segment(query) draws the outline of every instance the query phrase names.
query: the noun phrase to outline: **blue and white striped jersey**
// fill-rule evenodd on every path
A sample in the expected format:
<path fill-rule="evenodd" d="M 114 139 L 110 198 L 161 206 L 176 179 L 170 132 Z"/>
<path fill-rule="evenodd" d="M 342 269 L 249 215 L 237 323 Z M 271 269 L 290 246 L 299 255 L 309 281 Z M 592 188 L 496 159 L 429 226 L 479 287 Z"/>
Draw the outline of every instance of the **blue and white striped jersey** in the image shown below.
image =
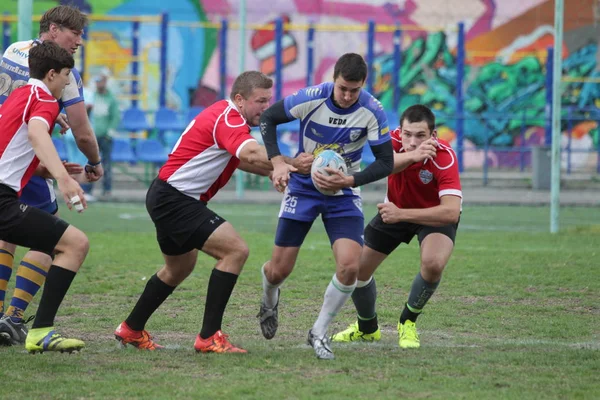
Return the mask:
<path fill-rule="evenodd" d="M 330 149 L 340 154 L 346 160 L 349 175 L 358 172 L 360 168 L 363 147 L 367 142 L 371 145 L 377 145 L 390 140 L 389 129 L 386 115 L 380 102 L 367 91 L 362 90 L 358 100 L 352 107 L 345 109 L 339 108 L 333 103 L 332 96 L 334 85 L 331 81 L 315 86 L 305 88 L 284 99 L 284 107 L 289 119 L 300 119 L 300 136 L 299 151 L 317 155 L 325 149 Z"/>

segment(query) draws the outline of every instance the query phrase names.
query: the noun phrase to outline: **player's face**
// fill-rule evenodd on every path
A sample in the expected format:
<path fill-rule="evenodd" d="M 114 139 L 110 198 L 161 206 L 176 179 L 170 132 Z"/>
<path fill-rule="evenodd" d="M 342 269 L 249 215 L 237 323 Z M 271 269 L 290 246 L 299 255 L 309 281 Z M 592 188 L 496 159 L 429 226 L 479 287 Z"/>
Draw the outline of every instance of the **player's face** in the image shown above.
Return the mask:
<path fill-rule="evenodd" d="M 236 101 L 239 110 L 250 126 L 258 126 L 262 114 L 269 106 L 272 96 L 272 89 L 268 89 L 256 88 L 246 100 L 241 95 L 236 95 Z"/>
<path fill-rule="evenodd" d="M 430 138 L 431 138 L 433 133 L 430 131 L 428 125 L 426 121 L 414 122 L 409 122 L 405 119 L 402 123 L 401 131 L 402 145 L 405 151 L 412 151 L 416 149 L 421 143 Z"/>
<path fill-rule="evenodd" d="M 52 36 L 52 40 L 56 42 L 60 46 L 68 51 L 73 54 L 77 51 L 78 47 L 82 45 L 82 39 L 83 31 L 78 31 L 69 29 L 65 27 L 52 24 L 50 30 Z"/>
<path fill-rule="evenodd" d="M 69 80 L 70 68 L 63 68 L 59 73 L 51 69 L 51 80 L 48 85 L 51 92 L 54 97 L 58 99 L 62 97 L 62 93 L 65 87 L 65 86 L 69 84 Z"/>
<path fill-rule="evenodd" d="M 347 81 L 340 75 L 335 79 L 334 84 L 334 101 L 336 105 L 343 109 L 349 108 L 358 101 L 360 94 L 364 81 L 359 82 L 353 81 Z"/>

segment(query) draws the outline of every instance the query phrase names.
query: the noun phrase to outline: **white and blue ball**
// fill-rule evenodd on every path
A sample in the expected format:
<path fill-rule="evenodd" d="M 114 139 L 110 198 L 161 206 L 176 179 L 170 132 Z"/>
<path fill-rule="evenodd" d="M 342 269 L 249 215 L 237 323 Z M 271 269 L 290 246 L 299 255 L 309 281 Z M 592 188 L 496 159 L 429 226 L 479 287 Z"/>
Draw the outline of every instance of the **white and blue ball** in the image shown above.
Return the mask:
<path fill-rule="evenodd" d="M 328 167 L 330 168 L 341 171 L 345 174 L 348 172 L 346 163 L 342 156 L 336 152 L 332 150 L 324 150 L 316 156 L 311 167 L 311 176 L 318 173 L 328 176 L 331 175 L 324 169 Z M 321 193 L 327 195 L 333 195 L 336 193 L 335 191 L 327 190 L 321 188 L 313 181 L 315 188 Z"/>

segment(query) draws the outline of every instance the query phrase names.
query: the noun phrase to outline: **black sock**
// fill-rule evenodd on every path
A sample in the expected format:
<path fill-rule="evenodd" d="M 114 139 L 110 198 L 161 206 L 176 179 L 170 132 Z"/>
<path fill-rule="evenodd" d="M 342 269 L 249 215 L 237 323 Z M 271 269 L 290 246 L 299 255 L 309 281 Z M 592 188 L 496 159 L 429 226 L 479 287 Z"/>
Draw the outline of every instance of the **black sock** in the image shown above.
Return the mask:
<path fill-rule="evenodd" d="M 238 275 L 213 269 L 208 285 L 203 323 L 200 335 L 201 338 L 206 339 L 215 334 L 221 327 L 223 315 L 231 294 L 237 281 Z"/>
<path fill-rule="evenodd" d="M 370 334 L 375 332 L 378 328 L 378 322 L 377 315 L 371 319 L 367 320 L 364 320 L 360 318 L 358 318 L 358 323 L 359 331 L 363 332 L 365 334 Z"/>
<path fill-rule="evenodd" d="M 77 272 L 71 271 L 56 265 L 52 265 L 48 272 L 44 286 L 35 319 L 32 325 L 32 329 L 51 327 L 54 325 L 54 320 L 57 312 Z"/>
<path fill-rule="evenodd" d="M 353 292 L 351 297 L 356 309 L 359 319 L 369 320 L 376 316 L 376 300 L 377 296 L 376 283 L 374 278 L 371 278 L 367 285 L 359 286 L 364 283 L 360 281 L 357 282 L 357 286 Z"/>
<path fill-rule="evenodd" d="M 402 312 L 399 320 L 400 324 L 404 324 L 405 321 L 408 320 L 415 322 L 420 314 L 420 312 L 417 313 L 412 311 L 409 309 L 407 304 L 406 303 Z"/>
<path fill-rule="evenodd" d="M 144 330 L 146 323 L 150 317 L 167 298 L 174 291 L 175 287 L 169 286 L 158 278 L 157 274 L 154 274 L 149 280 L 144 290 L 130 314 L 125 321 L 132 330 L 139 331 Z"/>

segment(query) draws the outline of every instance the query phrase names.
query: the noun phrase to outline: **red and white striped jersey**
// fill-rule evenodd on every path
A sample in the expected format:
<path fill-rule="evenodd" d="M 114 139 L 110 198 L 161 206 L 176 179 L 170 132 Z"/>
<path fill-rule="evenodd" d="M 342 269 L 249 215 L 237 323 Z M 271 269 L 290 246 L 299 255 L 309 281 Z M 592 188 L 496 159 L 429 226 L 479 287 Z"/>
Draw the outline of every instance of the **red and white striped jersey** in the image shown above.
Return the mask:
<path fill-rule="evenodd" d="M 4 103 L 0 109 L 0 183 L 8 186 L 20 194 L 22 188 L 26 185 L 38 165 L 39 161 L 28 138 L 28 123 L 32 120 L 40 120 L 46 124 L 49 134 L 52 130 L 59 113 L 59 106 L 57 101 L 42 80 L 30 79 L 26 85 L 14 90 Z"/>
<path fill-rule="evenodd" d="M 175 145 L 166 162 L 159 172 L 158 177 L 186 195 L 207 202 L 228 182 L 239 163 L 239 154 L 243 147 L 248 143 L 255 140 L 250 134 L 250 127 L 232 102 L 228 100 L 222 100 L 205 109 L 192 120 Z"/>
<path fill-rule="evenodd" d="M 437 155 L 434 159 L 412 164 L 403 171 L 388 176 L 388 187 L 386 201 L 390 201 L 400 208 L 428 208 L 440 205 L 440 198 L 448 194 L 462 198 L 462 194 L 456 154 L 445 140 L 438 139 Z M 401 138 L 401 130 L 398 128 L 391 133 L 394 152 L 399 153 L 404 151 Z"/>

